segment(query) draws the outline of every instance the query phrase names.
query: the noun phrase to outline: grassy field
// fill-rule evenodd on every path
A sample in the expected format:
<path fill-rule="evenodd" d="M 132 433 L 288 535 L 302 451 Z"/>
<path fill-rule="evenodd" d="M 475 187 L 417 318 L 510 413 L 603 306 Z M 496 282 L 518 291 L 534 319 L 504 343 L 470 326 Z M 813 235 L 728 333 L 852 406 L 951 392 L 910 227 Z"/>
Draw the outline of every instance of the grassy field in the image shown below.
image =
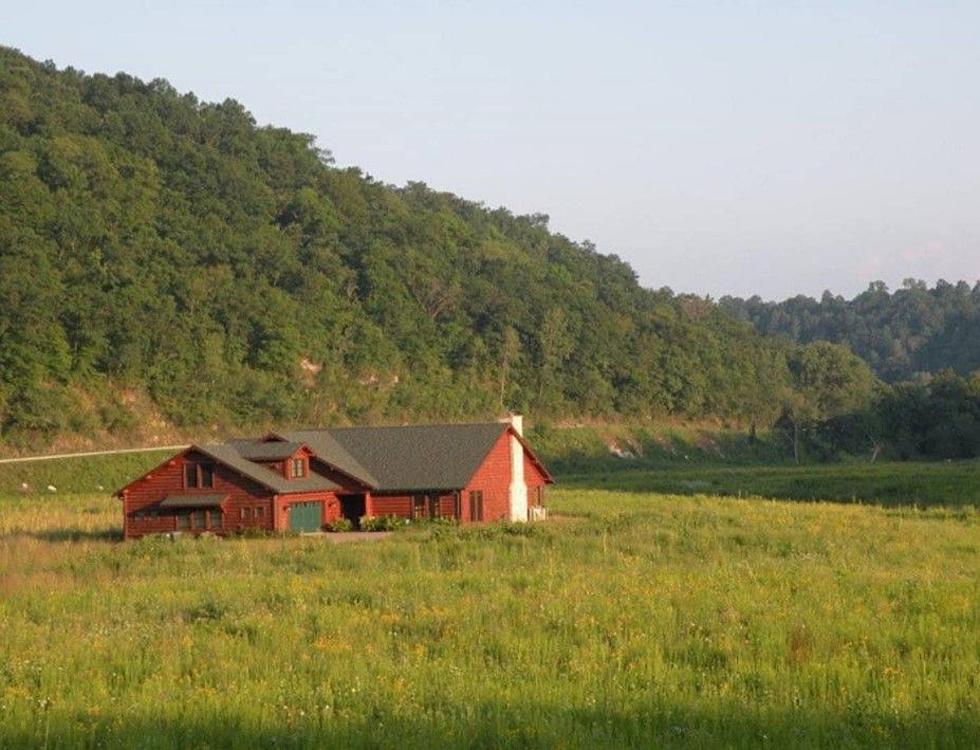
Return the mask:
<path fill-rule="evenodd" d="M 47 488 L 52 485 L 56 492 L 83 493 L 111 493 L 158 464 L 175 452 L 171 450 L 120 454 L 0 464 L 0 497 L 23 494 L 31 495 L 52 494 Z"/>
<path fill-rule="evenodd" d="M 572 486 L 553 492 L 552 506 L 562 517 L 538 526 L 411 530 L 373 544 L 329 545 L 315 538 L 119 542 L 118 503 L 101 494 L 0 499 L 0 747 L 569 747 L 976 747 L 980 736 L 980 518 L 972 507 L 920 509 L 673 496 Z"/>
<path fill-rule="evenodd" d="M 655 469 L 638 469 L 622 463 L 603 472 L 585 472 L 562 476 L 562 484 L 585 488 L 610 489 L 639 493 L 704 494 L 723 496 L 757 496 L 780 499 L 870 503 L 887 506 L 913 506 L 980 507 L 980 461 L 960 461 L 949 463 L 845 463 L 806 465 L 750 466 L 728 466 L 712 465 L 693 467 L 673 465 Z"/>

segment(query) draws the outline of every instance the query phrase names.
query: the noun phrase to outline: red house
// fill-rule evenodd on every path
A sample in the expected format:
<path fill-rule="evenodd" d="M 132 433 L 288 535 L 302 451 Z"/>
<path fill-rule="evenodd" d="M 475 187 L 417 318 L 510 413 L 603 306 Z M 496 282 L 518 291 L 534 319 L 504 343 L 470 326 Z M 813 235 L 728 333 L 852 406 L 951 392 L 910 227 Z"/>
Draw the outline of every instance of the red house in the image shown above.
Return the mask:
<path fill-rule="evenodd" d="M 505 520 L 526 521 L 544 516 L 544 488 L 554 480 L 523 439 L 520 416 L 505 422 L 452 425 L 350 428 L 292 431 L 223 443 L 191 446 L 115 493 L 122 499 L 125 539 L 170 532 L 230 534 L 249 530 L 278 531 L 314 531 L 343 516 L 356 524 L 362 516 L 396 516 L 406 518 L 454 518 L 463 523 Z"/>

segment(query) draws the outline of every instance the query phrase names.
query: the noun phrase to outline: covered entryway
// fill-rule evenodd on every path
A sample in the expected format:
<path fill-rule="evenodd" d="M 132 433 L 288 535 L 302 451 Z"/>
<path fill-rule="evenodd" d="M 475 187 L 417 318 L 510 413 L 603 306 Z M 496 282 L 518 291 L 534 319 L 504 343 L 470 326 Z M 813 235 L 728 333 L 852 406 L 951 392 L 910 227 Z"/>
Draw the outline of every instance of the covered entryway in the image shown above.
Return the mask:
<path fill-rule="evenodd" d="M 302 502 L 289 505 L 289 530 L 297 532 L 311 532 L 321 530 L 322 524 L 322 502 Z"/>
<path fill-rule="evenodd" d="M 342 517 L 350 521 L 355 528 L 359 527 L 360 519 L 366 515 L 366 506 L 365 497 L 362 493 L 357 495 L 345 495 L 340 497 L 341 513 Z"/>

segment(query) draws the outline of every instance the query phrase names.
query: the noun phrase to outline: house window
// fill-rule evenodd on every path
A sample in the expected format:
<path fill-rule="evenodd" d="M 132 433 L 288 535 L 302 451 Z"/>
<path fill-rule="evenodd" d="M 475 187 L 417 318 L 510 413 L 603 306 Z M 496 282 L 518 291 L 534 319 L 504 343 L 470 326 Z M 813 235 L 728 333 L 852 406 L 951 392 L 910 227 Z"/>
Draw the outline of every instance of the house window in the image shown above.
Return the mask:
<path fill-rule="evenodd" d="M 209 525 L 212 530 L 221 530 L 223 526 L 222 509 L 212 509 L 209 513 Z"/>
<path fill-rule="evenodd" d="M 255 518 L 258 519 L 264 519 L 264 507 L 260 506 L 256 506 L 254 510 Z"/>
<path fill-rule="evenodd" d="M 199 530 L 205 529 L 206 521 L 206 512 L 203 510 L 197 510 L 192 512 L 192 528 Z"/>
<path fill-rule="evenodd" d="M 188 530 L 190 527 L 190 516 L 188 512 L 184 511 L 182 512 L 178 512 L 176 518 L 176 526 L 178 530 Z"/>
<path fill-rule="evenodd" d="M 483 491 L 472 491 L 469 493 L 470 513 L 470 521 L 482 521 L 484 516 L 483 505 Z"/>
<path fill-rule="evenodd" d="M 247 507 L 241 507 L 240 510 L 240 520 L 249 520 L 251 513 L 251 508 Z"/>
<path fill-rule="evenodd" d="M 294 458 L 291 462 L 291 469 L 290 474 L 291 478 L 300 478 L 305 477 L 306 473 L 305 465 L 306 463 L 303 458 Z"/>
<path fill-rule="evenodd" d="M 201 464 L 187 463 L 184 467 L 185 488 L 213 488 L 213 465 L 209 464 Z"/>

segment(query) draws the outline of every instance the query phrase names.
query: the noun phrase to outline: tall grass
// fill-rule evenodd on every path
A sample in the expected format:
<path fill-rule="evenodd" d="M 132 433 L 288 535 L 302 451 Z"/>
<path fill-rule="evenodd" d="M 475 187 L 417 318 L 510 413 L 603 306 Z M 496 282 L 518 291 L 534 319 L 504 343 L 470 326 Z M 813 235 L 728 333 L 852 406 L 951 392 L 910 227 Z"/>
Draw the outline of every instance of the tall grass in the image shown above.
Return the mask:
<path fill-rule="evenodd" d="M 975 511 L 888 509 L 568 489 L 552 494 L 555 521 L 530 527 L 442 528 L 399 534 L 376 544 L 329 545 L 311 538 L 118 542 L 118 505 L 102 495 L 0 500 L 0 747 L 687 747 L 975 747 L 980 733 L 980 618 L 977 583 L 980 525 Z"/>

